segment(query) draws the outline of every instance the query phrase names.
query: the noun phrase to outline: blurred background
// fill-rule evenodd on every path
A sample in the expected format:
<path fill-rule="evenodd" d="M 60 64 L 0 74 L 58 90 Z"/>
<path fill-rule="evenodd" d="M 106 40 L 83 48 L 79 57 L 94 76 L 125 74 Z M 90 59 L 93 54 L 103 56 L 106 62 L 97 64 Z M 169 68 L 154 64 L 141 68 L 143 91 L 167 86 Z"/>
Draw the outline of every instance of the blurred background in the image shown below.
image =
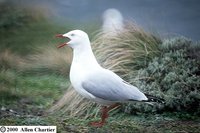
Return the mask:
<path fill-rule="evenodd" d="M 50 20 L 49 21 L 57 22 L 59 24 L 65 25 L 68 23 L 73 23 L 74 28 L 83 28 L 83 26 L 94 23 L 102 24 L 102 15 L 105 10 L 109 8 L 115 8 L 119 10 L 122 14 L 126 20 L 132 20 L 146 29 L 151 30 L 155 30 L 163 35 L 173 34 L 171 35 L 182 35 L 193 39 L 198 40 L 200 31 L 199 32 L 200 14 L 200 7 L 199 9 L 200 4 L 198 0 L 180 0 L 182 1 L 176 0 L 170 0 L 166 1 L 158 0 L 151 1 L 147 0 L 126 0 L 126 3 L 122 0 L 103 0 L 99 1 L 87 0 L 43 0 L 44 1 L 36 0 L 32 1 L 22 0 L 10 0 L 10 2 L 16 5 L 22 6 L 30 8 L 43 8 L 48 16 Z M 5 0 L 1 0 L 2 2 Z"/>
<path fill-rule="evenodd" d="M 0 0 L 1 8 L 1 37 L 2 42 L 5 38 L 9 38 L 5 32 L 17 32 L 24 29 L 32 28 L 28 26 L 38 25 L 33 28 L 34 30 L 31 29 L 27 32 L 31 35 L 27 35 L 27 40 L 32 41 L 28 43 L 33 43 L 38 40 L 46 42 L 50 41 L 53 36 L 49 36 L 49 40 L 44 39 L 44 35 L 37 39 L 36 35 L 31 33 L 40 30 L 40 33 L 36 34 L 43 34 L 47 35 L 49 31 L 50 34 L 60 32 L 66 32 L 70 29 L 81 29 L 86 31 L 90 34 L 91 32 L 101 28 L 103 23 L 103 19 L 102 15 L 105 10 L 111 8 L 115 8 L 119 10 L 123 16 L 124 20 L 129 20 L 133 21 L 137 24 L 142 27 L 147 31 L 159 33 L 160 37 L 164 38 L 174 36 L 184 36 L 191 39 L 196 41 L 199 40 L 200 28 L 199 24 L 200 22 L 200 10 L 199 6 L 200 4 L 198 0 L 189 0 L 191 1 L 183 0 L 180 1 L 176 0 L 171 0 L 163 2 L 162 0 L 156 0 L 152 1 L 146 0 L 128 0 L 125 2 L 122 0 L 108 0 L 110 1 L 103 0 L 99 1 L 85 0 L 77 1 L 79 0 L 42 0 L 44 1 L 36 0 L 32 1 L 22 0 Z M 1 43 L 1 47 L 10 47 L 11 42 L 5 42 L 8 44 Z M 23 33 L 20 37 L 19 43 L 25 39 L 25 37 L 22 37 Z M 63 27 L 63 30 L 59 30 L 58 26 L 59 27 Z M 54 25 L 52 28 L 51 25 Z"/>
<path fill-rule="evenodd" d="M 0 0 L 0 125 L 57 125 L 59 131 L 84 132 L 92 132 L 96 131 L 103 132 L 107 131 L 112 132 L 129 132 L 134 130 L 140 132 L 162 132 L 166 131 L 173 132 L 178 131 L 182 132 L 199 131 L 200 102 L 200 71 L 200 47 L 199 43 L 200 37 L 200 0 L 125 0 L 101 0 L 97 1 L 91 0 L 6 0 Z M 87 127 L 88 118 L 92 118 L 96 119 L 98 115 L 98 105 L 86 101 L 78 96 L 70 86 L 68 74 L 72 57 L 72 52 L 70 48 L 57 49 L 56 46 L 65 40 L 56 39 L 55 35 L 59 33 L 65 33 L 74 29 L 80 29 L 86 31 L 89 35 L 93 45 L 92 46 L 96 56 L 101 65 L 114 71 L 131 83 L 138 86 L 144 91 L 162 98 L 166 99 L 166 104 L 153 106 L 140 104 L 126 104 L 119 110 L 115 112 L 110 120 L 110 125 L 101 130 L 91 128 Z M 53 110 L 53 114 L 47 115 L 48 110 Z"/>

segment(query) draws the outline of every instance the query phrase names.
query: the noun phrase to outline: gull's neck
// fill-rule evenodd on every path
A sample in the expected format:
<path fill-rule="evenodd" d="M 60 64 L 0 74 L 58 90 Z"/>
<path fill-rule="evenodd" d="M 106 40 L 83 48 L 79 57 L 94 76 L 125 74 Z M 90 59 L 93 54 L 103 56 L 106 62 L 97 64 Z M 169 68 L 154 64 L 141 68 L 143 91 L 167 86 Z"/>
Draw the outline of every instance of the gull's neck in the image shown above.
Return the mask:
<path fill-rule="evenodd" d="M 85 69 L 90 69 L 99 68 L 100 66 L 97 61 L 93 53 L 89 42 L 86 43 L 89 43 L 88 45 L 79 45 L 78 47 L 74 48 L 73 49 L 73 55 L 72 66 L 70 67 L 73 67 L 75 65 L 79 65 L 79 67 L 83 67 Z"/>

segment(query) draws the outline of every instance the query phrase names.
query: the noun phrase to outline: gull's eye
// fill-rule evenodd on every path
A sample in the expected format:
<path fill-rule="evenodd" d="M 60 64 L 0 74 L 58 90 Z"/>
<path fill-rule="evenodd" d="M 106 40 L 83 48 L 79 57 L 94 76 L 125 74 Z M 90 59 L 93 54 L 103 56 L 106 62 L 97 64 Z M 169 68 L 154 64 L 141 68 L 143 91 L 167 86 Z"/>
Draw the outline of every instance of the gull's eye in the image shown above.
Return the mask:
<path fill-rule="evenodd" d="M 76 35 L 72 33 L 71 36 L 75 36 Z"/>

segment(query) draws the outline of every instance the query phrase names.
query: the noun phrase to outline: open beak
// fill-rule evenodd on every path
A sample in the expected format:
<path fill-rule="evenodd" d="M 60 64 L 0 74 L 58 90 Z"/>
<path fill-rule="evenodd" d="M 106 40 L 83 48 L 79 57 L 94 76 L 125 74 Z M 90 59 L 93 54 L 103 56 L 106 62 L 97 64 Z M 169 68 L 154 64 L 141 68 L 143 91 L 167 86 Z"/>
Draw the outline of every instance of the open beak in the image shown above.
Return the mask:
<path fill-rule="evenodd" d="M 64 36 L 62 35 L 64 34 L 58 34 L 54 37 L 59 38 L 67 38 L 70 39 L 68 37 Z M 68 44 L 66 43 L 62 43 L 58 45 L 57 48 L 60 48 Z"/>

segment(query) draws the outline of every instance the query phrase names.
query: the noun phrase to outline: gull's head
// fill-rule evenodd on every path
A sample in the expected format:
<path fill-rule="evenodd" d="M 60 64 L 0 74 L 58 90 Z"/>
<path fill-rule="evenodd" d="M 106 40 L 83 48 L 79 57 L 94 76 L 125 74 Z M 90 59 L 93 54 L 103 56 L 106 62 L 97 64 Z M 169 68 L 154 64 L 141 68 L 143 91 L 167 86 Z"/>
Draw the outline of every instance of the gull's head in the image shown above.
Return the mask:
<path fill-rule="evenodd" d="M 81 45 L 85 45 L 90 44 L 88 35 L 84 31 L 78 30 L 74 30 L 67 33 L 63 34 L 61 34 L 56 35 L 56 37 L 61 38 L 66 38 L 67 40 L 67 42 L 63 43 L 58 46 L 58 48 L 60 48 L 66 45 L 67 45 L 73 48 L 79 47 Z"/>

